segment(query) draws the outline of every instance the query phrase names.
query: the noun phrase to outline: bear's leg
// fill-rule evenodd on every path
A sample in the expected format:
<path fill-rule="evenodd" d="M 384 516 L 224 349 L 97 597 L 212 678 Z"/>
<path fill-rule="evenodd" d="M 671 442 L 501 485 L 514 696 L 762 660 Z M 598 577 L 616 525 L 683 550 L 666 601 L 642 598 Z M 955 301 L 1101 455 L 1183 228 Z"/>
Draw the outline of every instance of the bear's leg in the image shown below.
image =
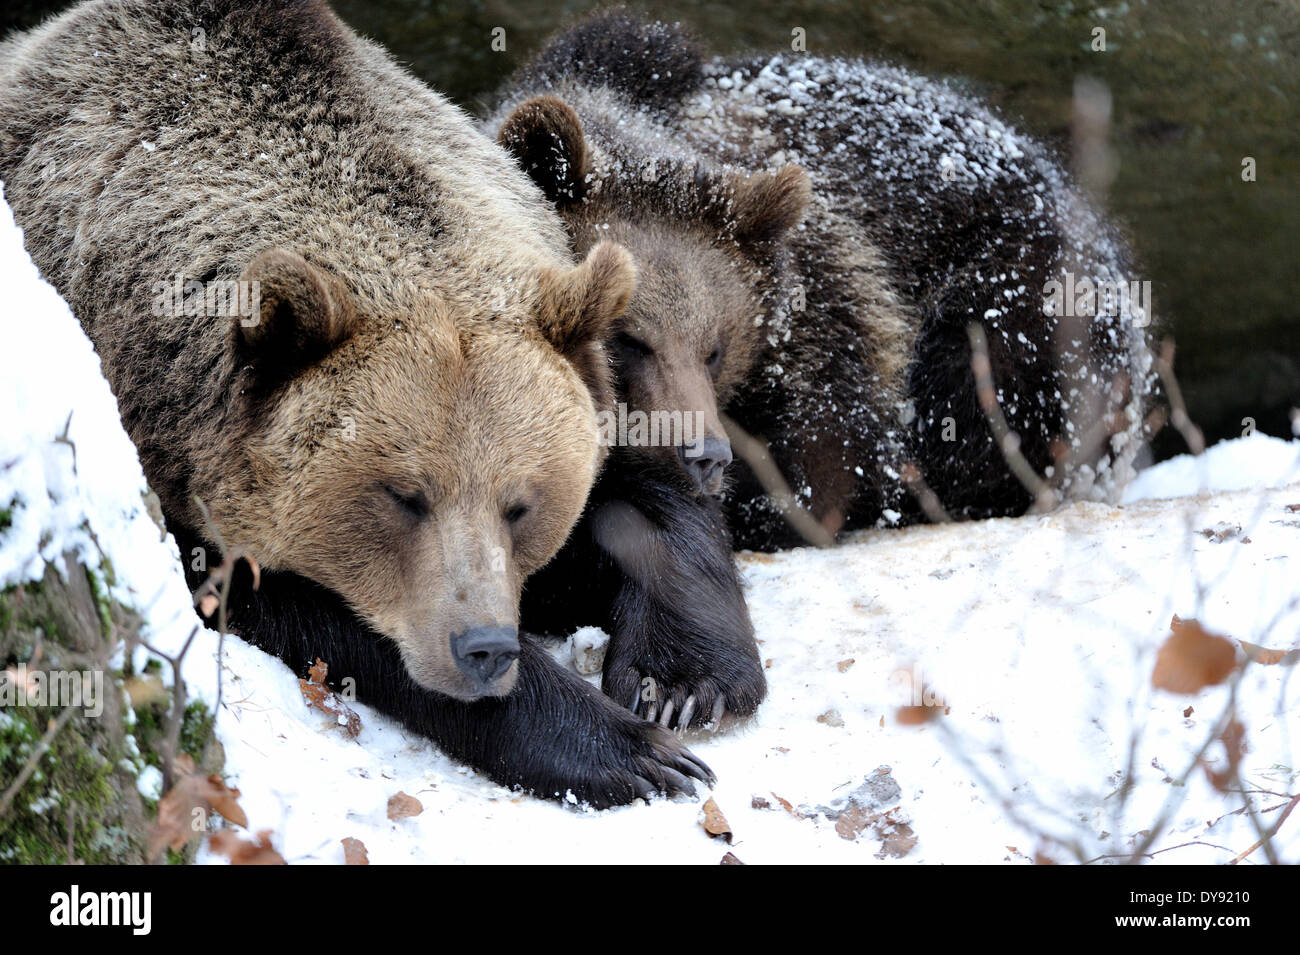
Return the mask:
<path fill-rule="evenodd" d="M 717 724 L 722 715 L 750 716 L 766 694 L 766 683 L 724 520 L 714 499 L 687 491 L 675 473 L 617 463 L 607 470 L 591 508 L 591 532 L 597 545 L 611 558 L 619 578 L 609 611 L 610 645 L 605 659 L 603 688 L 616 702 L 653 721 L 676 728 Z"/>
<path fill-rule="evenodd" d="M 468 764 L 501 785 L 519 787 L 544 798 L 573 799 L 602 809 L 659 793 L 695 793 L 692 778 L 712 785 L 712 772 L 665 728 L 635 716 L 559 665 L 531 638 L 521 634 L 520 673 L 510 695 L 467 703 L 423 689 L 410 678 L 395 644 L 364 625 L 337 595 L 304 578 L 284 573 L 262 573 L 260 587 L 254 592 L 249 574 L 242 564 L 233 582 L 228 609 L 228 627 L 252 644 L 279 657 L 300 675 L 319 657 L 327 663 L 330 684 L 352 678 L 358 699 L 431 739 L 447 754 Z"/>

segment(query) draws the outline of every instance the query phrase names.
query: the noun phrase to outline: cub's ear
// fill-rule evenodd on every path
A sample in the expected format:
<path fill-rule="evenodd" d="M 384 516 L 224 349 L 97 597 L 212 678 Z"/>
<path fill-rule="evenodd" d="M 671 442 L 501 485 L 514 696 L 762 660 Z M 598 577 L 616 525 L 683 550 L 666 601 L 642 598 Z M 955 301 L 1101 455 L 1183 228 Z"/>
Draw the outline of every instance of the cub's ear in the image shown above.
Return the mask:
<path fill-rule="evenodd" d="M 759 242 L 773 240 L 800 223 L 811 197 L 810 183 L 804 169 L 795 165 L 788 165 L 773 173 L 738 174 L 732 181 L 732 194 L 729 213 L 732 233 L 740 241 Z"/>
<path fill-rule="evenodd" d="M 587 144 L 580 120 L 570 105 L 553 96 L 543 95 L 529 99 L 515 108 L 498 133 L 498 143 L 511 153 L 520 166 L 542 190 L 548 200 L 560 206 L 582 199 L 586 191 L 586 176 L 590 170 Z"/>
<path fill-rule="evenodd" d="M 603 240 L 589 252 L 583 262 L 569 270 L 548 270 L 541 278 L 538 322 L 544 336 L 561 354 L 571 358 L 585 345 L 604 340 L 612 324 L 625 310 L 636 286 L 636 270 L 629 253 L 622 246 Z"/>
<path fill-rule="evenodd" d="M 258 255 L 240 276 L 241 289 L 248 289 L 249 314 L 237 316 L 232 323 L 233 348 L 240 365 L 251 365 L 262 385 L 272 385 L 325 356 L 354 333 L 358 326 L 358 314 L 351 295 L 337 277 L 309 263 L 295 252 L 276 248 Z"/>

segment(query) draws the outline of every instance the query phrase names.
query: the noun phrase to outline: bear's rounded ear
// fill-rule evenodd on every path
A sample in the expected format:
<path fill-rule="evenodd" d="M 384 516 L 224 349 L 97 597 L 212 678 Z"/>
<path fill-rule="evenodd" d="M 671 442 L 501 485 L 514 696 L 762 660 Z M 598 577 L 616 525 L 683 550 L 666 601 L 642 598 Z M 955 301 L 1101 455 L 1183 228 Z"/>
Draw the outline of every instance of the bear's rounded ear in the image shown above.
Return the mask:
<path fill-rule="evenodd" d="M 262 253 L 242 272 L 240 280 L 252 307 L 233 320 L 232 335 L 236 356 L 241 365 L 252 365 L 263 382 L 269 384 L 268 378 L 283 378 L 320 359 L 352 335 L 357 326 L 358 319 L 351 295 L 335 276 L 309 263 L 294 251 L 276 248 Z"/>
<path fill-rule="evenodd" d="M 498 133 L 498 143 L 510 152 L 520 166 L 541 189 L 549 201 L 561 206 L 581 200 L 586 192 L 586 177 L 589 171 L 588 148 L 581 123 L 573 108 L 555 96 L 543 95 L 529 99 L 514 109 Z"/>
<path fill-rule="evenodd" d="M 621 245 L 603 240 L 593 248 L 579 265 L 567 270 L 548 270 L 542 274 L 538 312 L 538 323 L 544 336 L 561 354 L 571 358 L 583 346 L 594 341 L 603 341 L 613 323 L 625 310 L 636 286 L 636 270 L 630 254 Z"/>
<path fill-rule="evenodd" d="M 787 165 L 772 173 L 762 172 L 736 175 L 732 181 L 732 193 L 729 210 L 731 230 L 734 236 L 742 242 L 760 242 L 772 240 L 800 223 L 811 197 L 811 188 L 806 172 L 798 165 Z"/>

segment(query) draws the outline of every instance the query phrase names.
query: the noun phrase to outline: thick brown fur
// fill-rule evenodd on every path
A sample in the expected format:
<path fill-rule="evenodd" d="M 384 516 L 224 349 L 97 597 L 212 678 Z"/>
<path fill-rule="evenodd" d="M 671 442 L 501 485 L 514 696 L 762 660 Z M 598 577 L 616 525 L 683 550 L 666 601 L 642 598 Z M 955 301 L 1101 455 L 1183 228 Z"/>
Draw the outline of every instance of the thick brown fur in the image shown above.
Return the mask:
<path fill-rule="evenodd" d="M 479 628 L 515 630 L 522 581 L 557 552 L 577 518 L 604 455 L 593 428 L 595 409 L 609 401 L 609 375 L 601 341 L 635 286 L 628 254 L 606 243 L 576 266 L 562 229 L 525 176 L 450 103 L 397 67 L 378 47 L 355 36 L 318 0 L 92 0 L 0 48 L 0 176 L 36 264 L 67 300 L 95 344 L 148 477 L 178 538 L 246 552 L 275 580 L 305 580 L 338 595 L 375 638 L 356 637 L 352 676 L 371 687 L 369 702 L 418 723 L 404 700 L 421 691 L 465 699 L 550 692 L 548 679 L 521 680 L 517 661 L 484 682 L 471 678 L 453 655 L 452 640 Z M 650 759 L 681 748 L 618 722 L 609 733 L 630 735 L 614 766 L 566 767 L 574 788 L 595 800 L 630 799 Z M 261 301 L 245 315 L 210 315 L 193 296 L 169 297 L 172 282 L 223 283 L 241 280 L 258 286 Z M 530 743 L 522 736 L 499 739 L 493 752 L 460 747 L 513 783 L 530 784 L 517 765 Z M 235 627 L 277 653 L 287 646 L 282 623 L 251 610 Z M 581 733 L 604 711 L 536 699 L 521 710 L 553 708 L 561 735 L 567 713 Z M 411 688 L 396 691 L 393 656 L 401 657 Z M 553 790 L 555 772 L 533 779 Z"/>
<path fill-rule="evenodd" d="M 595 15 L 557 37 L 508 86 L 486 128 L 511 131 L 507 145 L 547 139 L 540 125 L 553 123 L 552 155 L 569 143 L 591 170 L 582 189 L 556 198 L 579 250 L 606 236 L 620 238 L 640 263 L 641 288 L 614 332 L 697 346 L 697 340 L 748 338 L 762 347 L 725 352 L 714 377 L 742 382 L 717 398 L 734 420 L 769 442 L 774 460 L 802 504 L 830 532 L 917 515 L 900 475 L 913 462 L 944 504 L 961 517 L 1019 513 L 1030 500 L 997 448 L 975 394 L 967 326 L 982 324 L 1004 410 L 1030 464 L 1071 495 L 1105 496 L 1124 483 L 1140 445 L 1143 405 L 1152 385 L 1151 361 L 1140 326 L 1151 316 L 1127 312 L 1075 321 L 1043 315 L 1045 285 L 1068 270 L 1094 281 L 1123 281 L 1130 266 L 1122 241 L 1075 190 L 1044 148 L 1010 128 L 984 106 L 935 82 L 880 64 L 794 55 L 709 60 L 681 29 L 615 11 Z M 739 545 L 768 548 L 798 541 L 773 499 L 742 465 L 727 496 Z M 619 366 L 622 392 L 650 391 L 649 401 L 677 401 L 673 390 L 646 383 L 653 362 Z M 735 263 L 702 287 L 673 279 L 720 251 Z M 755 314 L 716 304 L 747 299 L 760 305 Z M 701 363 L 677 350 L 678 377 Z M 526 168 L 545 179 L 544 155 L 533 154 Z M 656 289 L 674 284 L 681 294 L 669 303 Z"/>

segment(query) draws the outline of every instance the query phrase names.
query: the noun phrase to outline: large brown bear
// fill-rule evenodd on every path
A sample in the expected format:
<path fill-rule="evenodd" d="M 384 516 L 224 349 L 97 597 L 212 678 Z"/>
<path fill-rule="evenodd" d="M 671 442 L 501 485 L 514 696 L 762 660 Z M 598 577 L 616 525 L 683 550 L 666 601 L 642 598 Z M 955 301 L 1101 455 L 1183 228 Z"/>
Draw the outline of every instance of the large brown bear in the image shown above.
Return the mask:
<path fill-rule="evenodd" d="M 200 541 L 249 554 L 264 568 L 259 592 L 241 580 L 230 606 L 235 629 L 300 670 L 319 654 L 334 678 L 353 677 L 360 699 L 404 721 L 501 783 L 608 806 L 657 791 L 687 790 L 710 773 L 668 731 L 634 717 L 564 670 L 516 628 L 521 582 L 561 547 L 603 458 L 593 425 L 595 409 L 609 402 L 607 365 L 600 341 L 632 292 L 635 273 L 623 249 L 600 243 L 575 267 L 561 228 L 527 179 L 453 107 L 347 28 L 318 0 L 93 0 L 0 47 L 0 176 L 36 264 L 65 297 L 97 347 L 125 423 L 187 560 Z"/>
<path fill-rule="evenodd" d="M 708 60 L 679 29 L 614 13 L 596 17 L 555 38 L 508 86 L 486 124 L 559 208 L 579 253 L 611 238 L 634 253 L 639 285 L 611 338 L 619 400 L 632 410 L 688 412 L 704 424 L 695 447 L 616 447 L 570 545 L 525 594 L 525 615 L 551 629 L 595 621 L 614 631 L 605 674 L 607 692 L 624 701 L 639 674 L 659 685 L 702 685 L 746 709 L 762 696 L 762 675 L 740 647 L 748 630 L 724 537 L 728 526 L 738 547 L 769 549 L 801 542 L 784 505 L 742 461 L 722 480 L 731 457 L 718 409 L 765 442 L 796 500 L 830 536 L 853 527 L 898 523 L 921 515 L 903 477 L 917 472 L 951 515 L 968 518 L 1021 513 L 1031 498 L 994 439 L 975 386 L 968 325 L 983 327 L 998 400 L 1025 460 L 1067 494 L 1104 494 L 1127 477 L 1138 448 L 1153 371 L 1141 327 L 1150 317 L 1126 307 L 1089 316 L 1045 314 L 1045 291 L 1055 279 L 1122 282 L 1129 268 L 1122 243 L 1071 187 L 1044 147 L 1013 131 L 982 105 L 939 84 L 894 68 L 800 55 Z M 593 606 L 562 599 L 566 557 L 581 550 L 580 561 L 608 568 L 608 600 Z M 722 494 L 725 523 L 710 498 Z"/>

